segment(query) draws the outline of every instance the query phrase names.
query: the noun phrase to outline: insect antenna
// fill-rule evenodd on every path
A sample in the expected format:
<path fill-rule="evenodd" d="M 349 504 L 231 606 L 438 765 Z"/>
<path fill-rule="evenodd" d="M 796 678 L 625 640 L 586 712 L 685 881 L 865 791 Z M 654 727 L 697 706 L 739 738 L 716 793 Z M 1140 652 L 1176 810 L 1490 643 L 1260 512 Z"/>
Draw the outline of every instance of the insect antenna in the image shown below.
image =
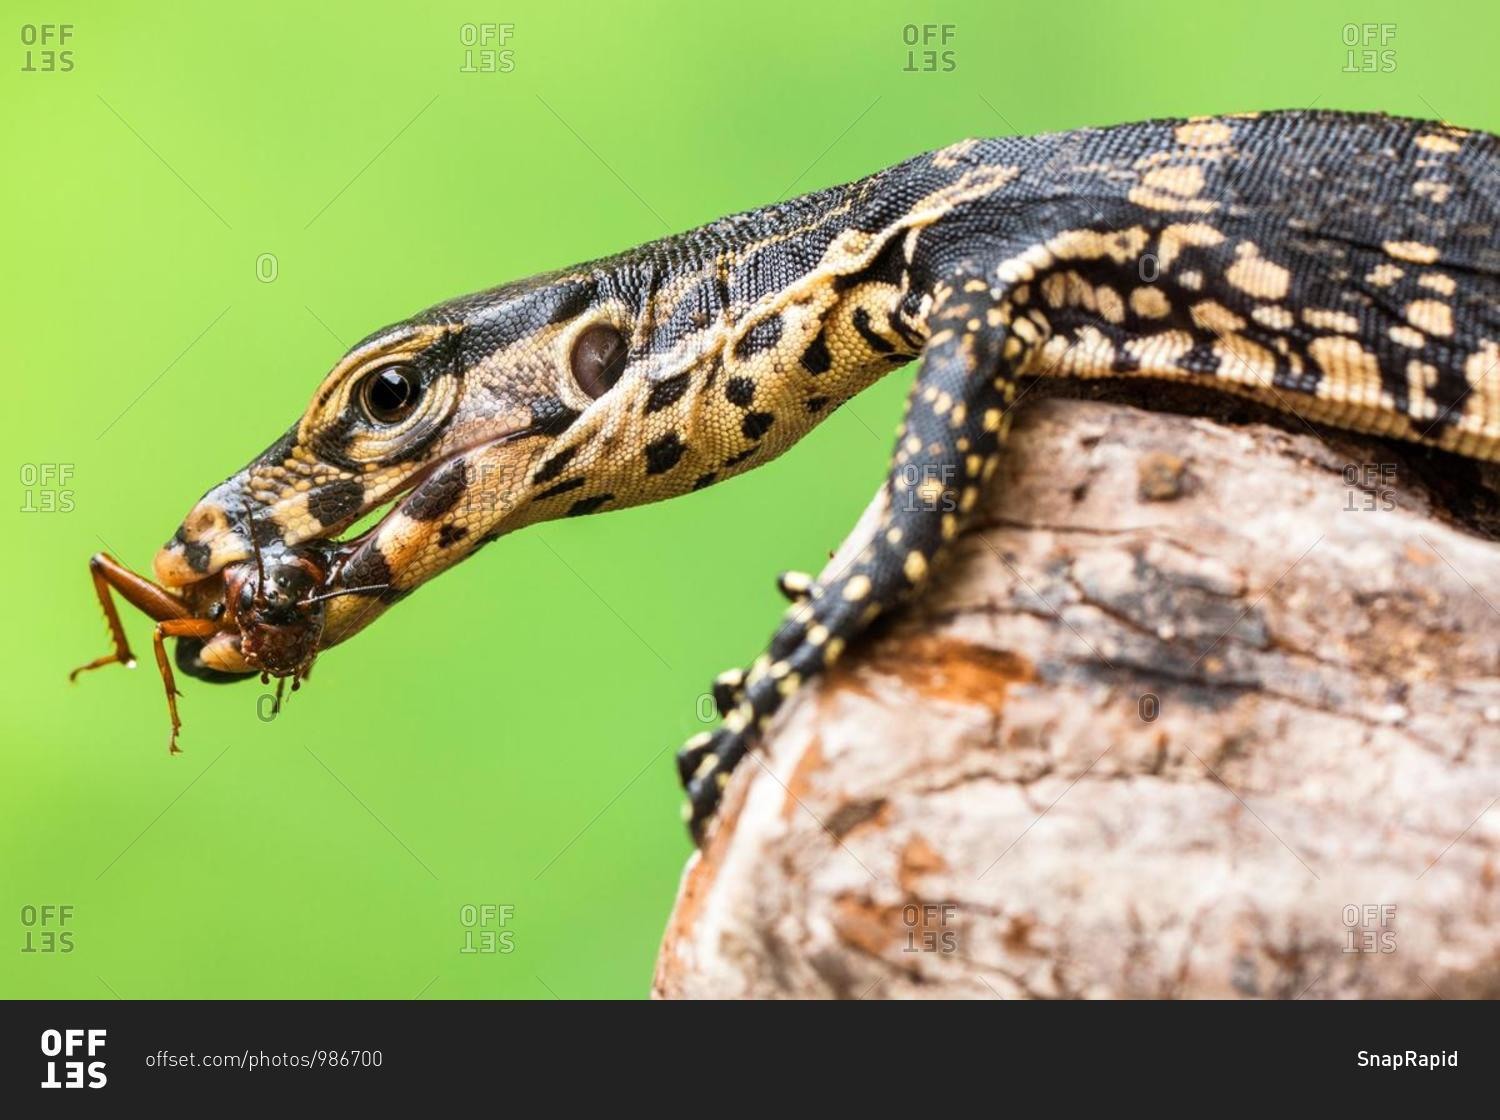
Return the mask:
<path fill-rule="evenodd" d="M 338 590 L 309 597 L 300 601 L 298 606 L 307 606 L 342 596 L 366 592 L 373 592 L 389 590 L 390 584 L 382 583 Z"/>
<path fill-rule="evenodd" d="M 262 555 L 257 536 L 255 522 L 247 500 L 242 506 L 242 515 L 245 521 L 253 555 L 255 560 L 257 576 L 257 581 L 254 599 L 254 605 L 258 608 L 263 607 L 265 603 L 264 591 L 265 583 L 265 575 Z"/>

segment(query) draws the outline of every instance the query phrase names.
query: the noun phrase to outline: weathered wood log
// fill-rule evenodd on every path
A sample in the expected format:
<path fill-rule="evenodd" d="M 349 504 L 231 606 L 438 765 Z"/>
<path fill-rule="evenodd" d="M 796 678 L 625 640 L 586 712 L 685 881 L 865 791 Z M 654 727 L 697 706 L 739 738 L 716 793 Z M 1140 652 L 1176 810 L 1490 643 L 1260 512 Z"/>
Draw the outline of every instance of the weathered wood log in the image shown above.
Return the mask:
<path fill-rule="evenodd" d="M 732 781 L 716 834 L 688 867 L 657 965 L 659 997 L 1500 997 L 1500 545 L 1489 539 L 1496 471 L 1375 440 L 1198 419 L 1089 400 L 1049 400 L 1023 411 L 986 507 L 930 590 L 791 704 Z"/>

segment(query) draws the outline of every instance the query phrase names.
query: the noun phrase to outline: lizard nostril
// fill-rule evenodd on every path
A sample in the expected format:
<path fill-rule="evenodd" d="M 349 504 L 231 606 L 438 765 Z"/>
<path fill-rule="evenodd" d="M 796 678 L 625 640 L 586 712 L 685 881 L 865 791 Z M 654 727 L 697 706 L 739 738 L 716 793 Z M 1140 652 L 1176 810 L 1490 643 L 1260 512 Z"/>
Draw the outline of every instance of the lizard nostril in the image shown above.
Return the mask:
<path fill-rule="evenodd" d="M 222 526 L 226 520 L 222 511 L 215 507 L 200 503 L 188 516 L 179 531 L 179 536 L 198 537 Z"/>

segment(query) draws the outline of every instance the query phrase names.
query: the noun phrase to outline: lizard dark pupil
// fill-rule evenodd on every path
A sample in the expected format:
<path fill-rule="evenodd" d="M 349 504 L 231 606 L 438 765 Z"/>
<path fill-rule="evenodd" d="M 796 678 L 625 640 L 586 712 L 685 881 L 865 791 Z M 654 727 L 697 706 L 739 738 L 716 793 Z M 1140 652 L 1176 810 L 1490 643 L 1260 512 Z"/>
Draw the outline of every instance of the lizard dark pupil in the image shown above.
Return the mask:
<path fill-rule="evenodd" d="M 585 329 L 574 343 L 570 361 L 572 374 L 579 388 L 591 398 L 598 398 L 616 383 L 625 367 L 628 348 L 626 341 L 617 329 L 607 324 L 596 324 Z"/>
<path fill-rule="evenodd" d="M 418 385 L 414 376 L 403 367 L 391 367 L 379 371 L 368 378 L 363 385 L 363 401 L 365 409 L 370 418 L 380 423 L 394 423 L 406 417 L 416 405 L 419 394 Z"/>

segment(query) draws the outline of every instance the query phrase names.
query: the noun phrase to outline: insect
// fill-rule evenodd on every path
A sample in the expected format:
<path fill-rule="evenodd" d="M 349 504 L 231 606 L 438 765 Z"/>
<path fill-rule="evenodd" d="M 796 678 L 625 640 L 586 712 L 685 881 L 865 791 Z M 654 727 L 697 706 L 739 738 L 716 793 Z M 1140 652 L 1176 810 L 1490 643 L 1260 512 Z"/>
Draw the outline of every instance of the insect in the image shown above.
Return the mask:
<path fill-rule="evenodd" d="M 81 673 L 117 662 L 133 668 L 136 662 L 112 596 L 112 590 L 155 622 L 152 639 L 155 661 L 164 685 L 170 721 L 169 751 L 177 754 L 180 728 L 175 677 L 163 643 L 177 638 L 177 668 L 205 682 L 239 681 L 259 671 L 262 681 L 277 677 L 276 706 L 279 710 L 288 678 L 294 692 L 308 676 L 323 636 L 327 600 L 344 593 L 325 589 L 338 550 L 327 542 L 313 541 L 292 548 L 278 543 L 265 551 L 255 546 L 249 559 L 230 564 L 210 578 L 176 589 L 163 588 L 103 553 L 94 554 L 89 563 L 93 584 L 111 635 L 113 651 L 73 670 L 68 678 L 75 681 Z"/>
<path fill-rule="evenodd" d="M 227 597 L 219 578 L 254 556 L 242 509 L 252 509 L 269 556 L 336 538 L 373 509 L 391 508 L 307 580 L 327 598 L 320 649 L 348 639 L 418 587 L 503 535 L 536 523 L 688 495 L 759 466 L 787 449 L 848 399 L 900 365 L 922 358 L 885 482 L 835 559 L 816 575 L 785 574 L 780 586 L 793 601 L 761 655 L 715 682 L 722 725 L 690 741 L 677 756 L 695 833 L 701 835 L 733 771 L 789 697 L 934 576 L 996 470 L 1013 409 L 1038 385 L 1064 378 L 1151 386 L 1171 382 L 1257 402 L 1287 417 L 1424 444 L 1474 461 L 1500 458 L 1500 312 L 1500 141 L 1488 133 L 1373 114 L 1303 111 L 1155 121 L 1040 136 L 961 141 L 854 182 L 729 218 L 588 264 L 449 301 L 367 337 L 336 362 L 287 434 L 200 500 L 154 561 L 157 580 L 191 604 L 158 635 L 216 627 L 196 609 Z"/>

